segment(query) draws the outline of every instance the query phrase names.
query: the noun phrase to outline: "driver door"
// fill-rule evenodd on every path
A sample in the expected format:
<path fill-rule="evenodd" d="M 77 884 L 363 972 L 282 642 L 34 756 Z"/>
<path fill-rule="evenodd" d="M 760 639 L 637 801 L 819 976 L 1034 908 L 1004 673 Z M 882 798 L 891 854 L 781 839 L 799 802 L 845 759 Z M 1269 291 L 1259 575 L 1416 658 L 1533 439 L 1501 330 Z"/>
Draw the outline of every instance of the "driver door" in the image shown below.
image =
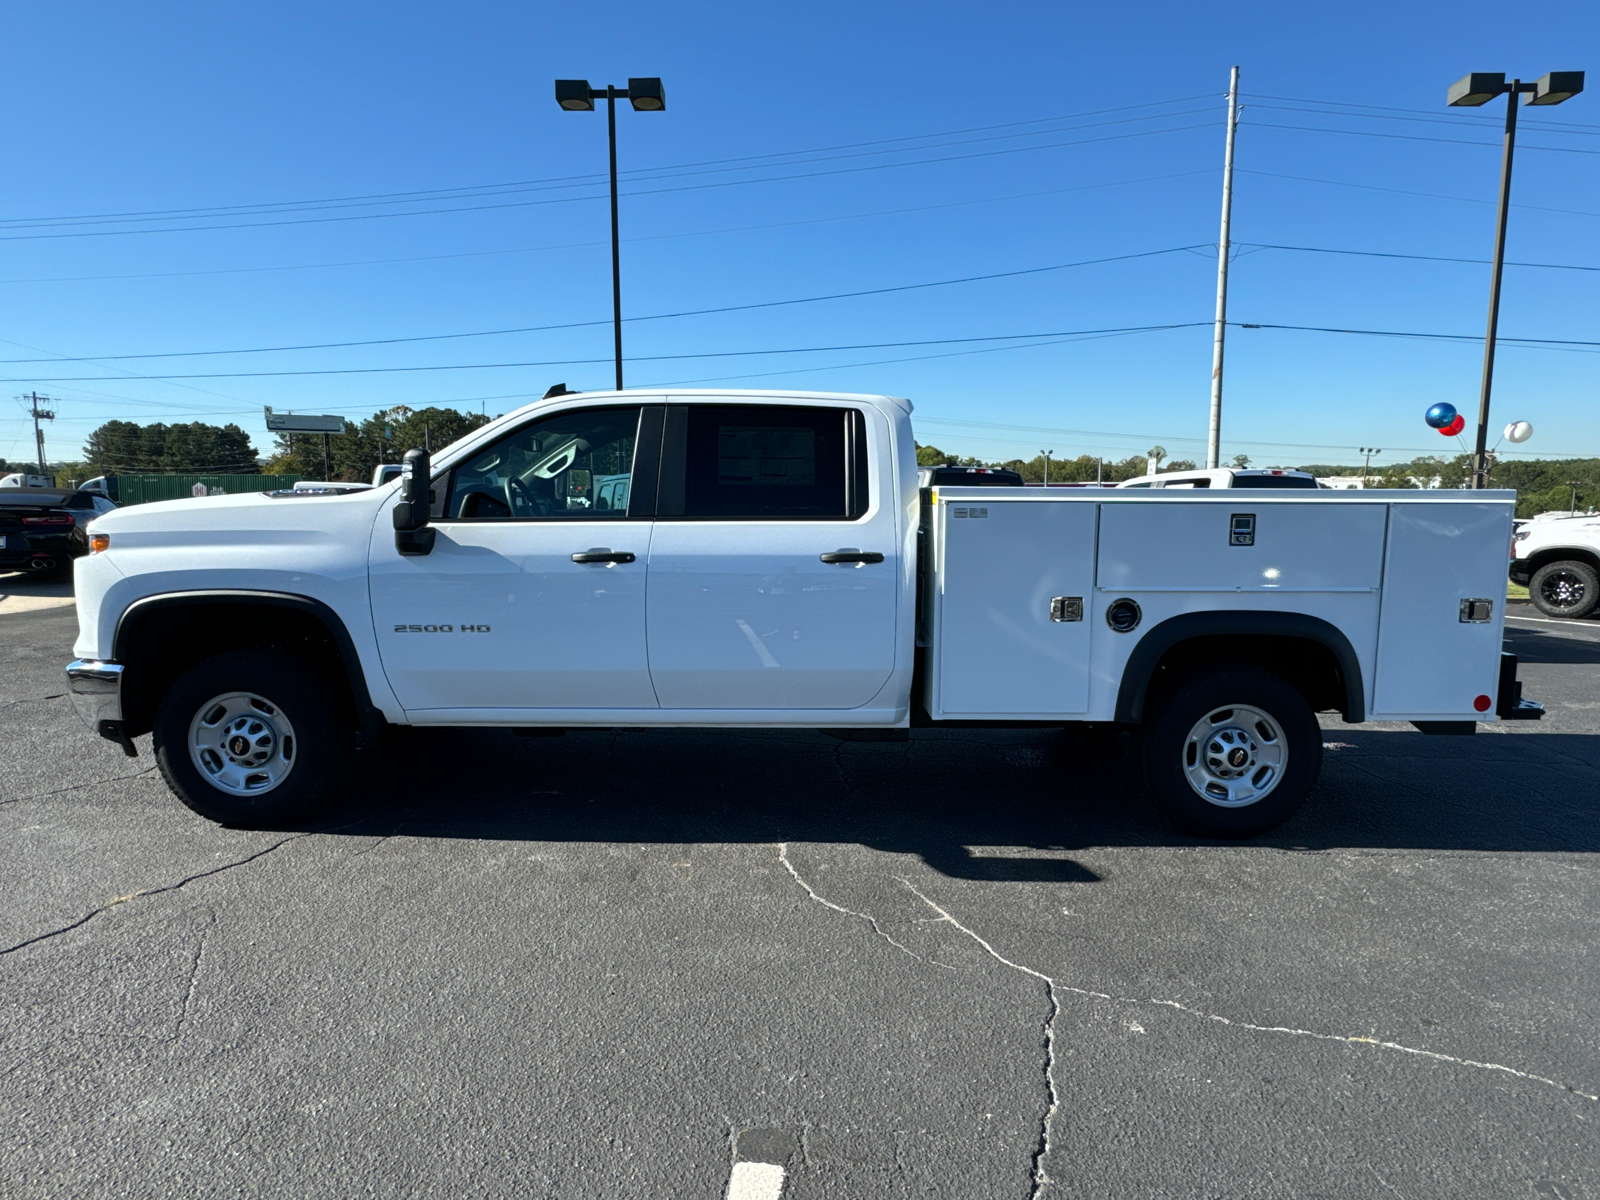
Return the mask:
<path fill-rule="evenodd" d="M 649 673 L 645 637 L 645 585 L 663 410 L 658 405 L 569 408 L 537 418 L 435 478 L 435 545 L 429 555 L 406 557 L 395 552 L 387 518 L 380 517 L 371 552 L 372 605 L 385 674 L 412 719 L 516 721 L 519 712 L 569 710 L 658 708 Z"/>

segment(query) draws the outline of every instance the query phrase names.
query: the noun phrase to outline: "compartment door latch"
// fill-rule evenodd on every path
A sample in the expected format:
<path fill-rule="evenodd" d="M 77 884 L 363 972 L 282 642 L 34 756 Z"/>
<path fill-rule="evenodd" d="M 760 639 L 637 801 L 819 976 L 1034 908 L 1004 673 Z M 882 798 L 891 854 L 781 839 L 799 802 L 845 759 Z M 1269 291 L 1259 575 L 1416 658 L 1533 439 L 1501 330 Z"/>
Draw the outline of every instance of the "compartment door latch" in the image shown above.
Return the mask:
<path fill-rule="evenodd" d="M 1083 597 L 1053 597 L 1050 602 L 1050 619 L 1054 622 L 1081 622 L 1083 618 Z"/>

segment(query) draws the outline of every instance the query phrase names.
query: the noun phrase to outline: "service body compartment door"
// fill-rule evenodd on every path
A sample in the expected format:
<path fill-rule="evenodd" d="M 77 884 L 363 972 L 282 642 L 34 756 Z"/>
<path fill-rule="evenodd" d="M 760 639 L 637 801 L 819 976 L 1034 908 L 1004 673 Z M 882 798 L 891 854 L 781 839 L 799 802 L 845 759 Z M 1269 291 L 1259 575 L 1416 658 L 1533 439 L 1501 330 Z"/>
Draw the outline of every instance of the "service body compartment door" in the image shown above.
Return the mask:
<path fill-rule="evenodd" d="M 1511 533 L 1511 509 L 1507 503 L 1402 503 L 1391 504 L 1372 717 L 1432 717 L 1442 719 L 1493 719 L 1504 622 L 1507 554 Z M 1463 621 L 1462 601 L 1488 600 L 1488 621 Z M 1485 695 L 1490 702 L 1478 710 L 1474 702 Z"/>
<path fill-rule="evenodd" d="M 939 506 L 938 625 L 935 637 L 939 665 L 933 693 L 932 714 L 945 717 L 1048 717 L 1081 714 L 1088 710 L 1091 623 L 1086 619 L 1093 583 L 1097 504 L 1067 500 L 958 501 L 943 493 Z"/>

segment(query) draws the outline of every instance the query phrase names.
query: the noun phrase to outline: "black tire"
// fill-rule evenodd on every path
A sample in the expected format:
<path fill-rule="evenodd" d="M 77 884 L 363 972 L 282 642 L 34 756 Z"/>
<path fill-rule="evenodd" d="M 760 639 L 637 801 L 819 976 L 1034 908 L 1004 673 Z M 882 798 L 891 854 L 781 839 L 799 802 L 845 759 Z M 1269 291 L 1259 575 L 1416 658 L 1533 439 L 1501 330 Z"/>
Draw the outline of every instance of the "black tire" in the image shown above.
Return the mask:
<path fill-rule="evenodd" d="M 1551 617 L 1576 619 L 1588 616 L 1600 602 L 1600 575 L 1592 566 L 1580 561 L 1558 561 L 1541 566 L 1531 577 L 1528 587 L 1531 603 L 1542 613 Z"/>
<path fill-rule="evenodd" d="M 1146 783 L 1163 814 L 1183 831 L 1208 838 L 1248 838 L 1278 827 L 1298 810 L 1321 772 L 1322 734 L 1311 707 L 1296 689 L 1272 672 L 1244 665 L 1223 665 L 1193 674 L 1166 696 L 1146 723 L 1140 757 Z M 1246 794 L 1260 786 L 1260 797 L 1226 801 L 1207 797 L 1190 777 L 1209 778 L 1207 748 L 1222 745 L 1215 736 L 1225 739 L 1222 758 L 1208 758 L 1228 772 L 1228 755 L 1243 753 L 1233 785 Z M 1192 737 L 1203 720 L 1214 717 L 1216 734 Z M 1239 713 L 1248 706 L 1269 719 L 1262 723 Z M 1229 790 L 1230 782 L 1213 782 L 1210 786 L 1220 795 Z M 1271 759 L 1281 759 L 1281 769 L 1266 767 Z"/>
<path fill-rule="evenodd" d="M 312 813 L 334 782 L 351 739 L 328 697 L 327 688 L 314 672 L 290 657 L 266 651 L 240 651 L 205 660 L 182 675 L 164 695 L 155 718 L 153 738 L 158 767 L 170 788 L 187 807 L 212 821 L 243 828 L 279 826 Z M 190 746 L 191 729 L 203 719 L 202 706 L 214 712 L 213 699 L 237 693 L 259 698 L 266 705 L 238 719 L 258 717 L 265 734 L 253 727 L 243 732 L 272 748 L 266 768 L 255 774 L 268 777 L 281 770 L 278 782 L 262 781 L 249 793 L 228 790 L 213 780 L 231 777 L 223 774 L 228 765 L 212 755 L 219 768 L 211 776 L 197 764 Z M 249 767 L 234 759 L 232 777 L 247 785 L 253 777 Z M 288 734 L 275 739 L 274 713 Z M 252 753 L 258 749 L 246 742 L 239 744 Z"/>

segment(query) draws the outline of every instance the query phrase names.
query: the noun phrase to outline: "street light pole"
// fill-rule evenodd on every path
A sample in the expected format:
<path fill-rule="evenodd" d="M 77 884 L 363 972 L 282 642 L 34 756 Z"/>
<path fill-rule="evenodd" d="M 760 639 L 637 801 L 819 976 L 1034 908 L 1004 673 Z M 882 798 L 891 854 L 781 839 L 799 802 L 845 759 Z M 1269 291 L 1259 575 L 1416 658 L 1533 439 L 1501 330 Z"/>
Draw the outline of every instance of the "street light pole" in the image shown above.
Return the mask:
<path fill-rule="evenodd" d="M 616 89 L 608 84 L 606 88 L 609 152 L 611 229 L 616 391 L 623 391 L 622 323 L 620 293 L 620 252 L 615 111 Z"/>
<path fill-rule="evenodd" d="M 594 101 L 603 98 L 607 101 L 614 327 L 615 377 L 616 390 L 623 391 L 622 313 L 620 295 L 620 248 L 615 103 L 618 98 L 630 100 L 635 111 L 663 111 L 665 107 L 664 90 L 660 78 L 630 78 L 624 90 L 608 84 L 604 90 L 592 89 L 587 80 L 556 80 L 555 85 L 557 104 L 565 111 L 594 111 Z"/>
<path fill-rule="evenodd" d="M 1382 453 L 1382 449 L 1374 448 L 1360 447 L 1360 451 L 1364 456 L 1364 463 L 1362 481 L 1362 487 L 1365 488 L 1371 458 Z"/>
<path fill-rule="evenodd" d="M 1516 128 L 1517 99 L 1522 83 L 1514 79 L 1508 87 L 1507 107 L 1494 255 L 1480 394 L 1480 402 L 1473 465 L 1473 488 L 1484 488 L 1488 486 L 1487 436 L 1501 290 Z"/>
<path fill-rule="evenodd" d="M 1558 104 L 1583 90 L 1584 72 L 1552 72 L 1529 84 L 1515 78 L 1507 83 L 1503 73 L 1472 73 L 1452 85 L 1447 94 L 1448 106 L 1477 107 L 1502 94 L 1508 97 L 1491 287 L 1480 392 L 1480 402 L 1472 471 L 1472 488 L 1487 488 L 1489 472 L 1487 438 L 1514 151 L 1518 96 L 1526 95 L 1528 104 L 1541 105 Z"/>

